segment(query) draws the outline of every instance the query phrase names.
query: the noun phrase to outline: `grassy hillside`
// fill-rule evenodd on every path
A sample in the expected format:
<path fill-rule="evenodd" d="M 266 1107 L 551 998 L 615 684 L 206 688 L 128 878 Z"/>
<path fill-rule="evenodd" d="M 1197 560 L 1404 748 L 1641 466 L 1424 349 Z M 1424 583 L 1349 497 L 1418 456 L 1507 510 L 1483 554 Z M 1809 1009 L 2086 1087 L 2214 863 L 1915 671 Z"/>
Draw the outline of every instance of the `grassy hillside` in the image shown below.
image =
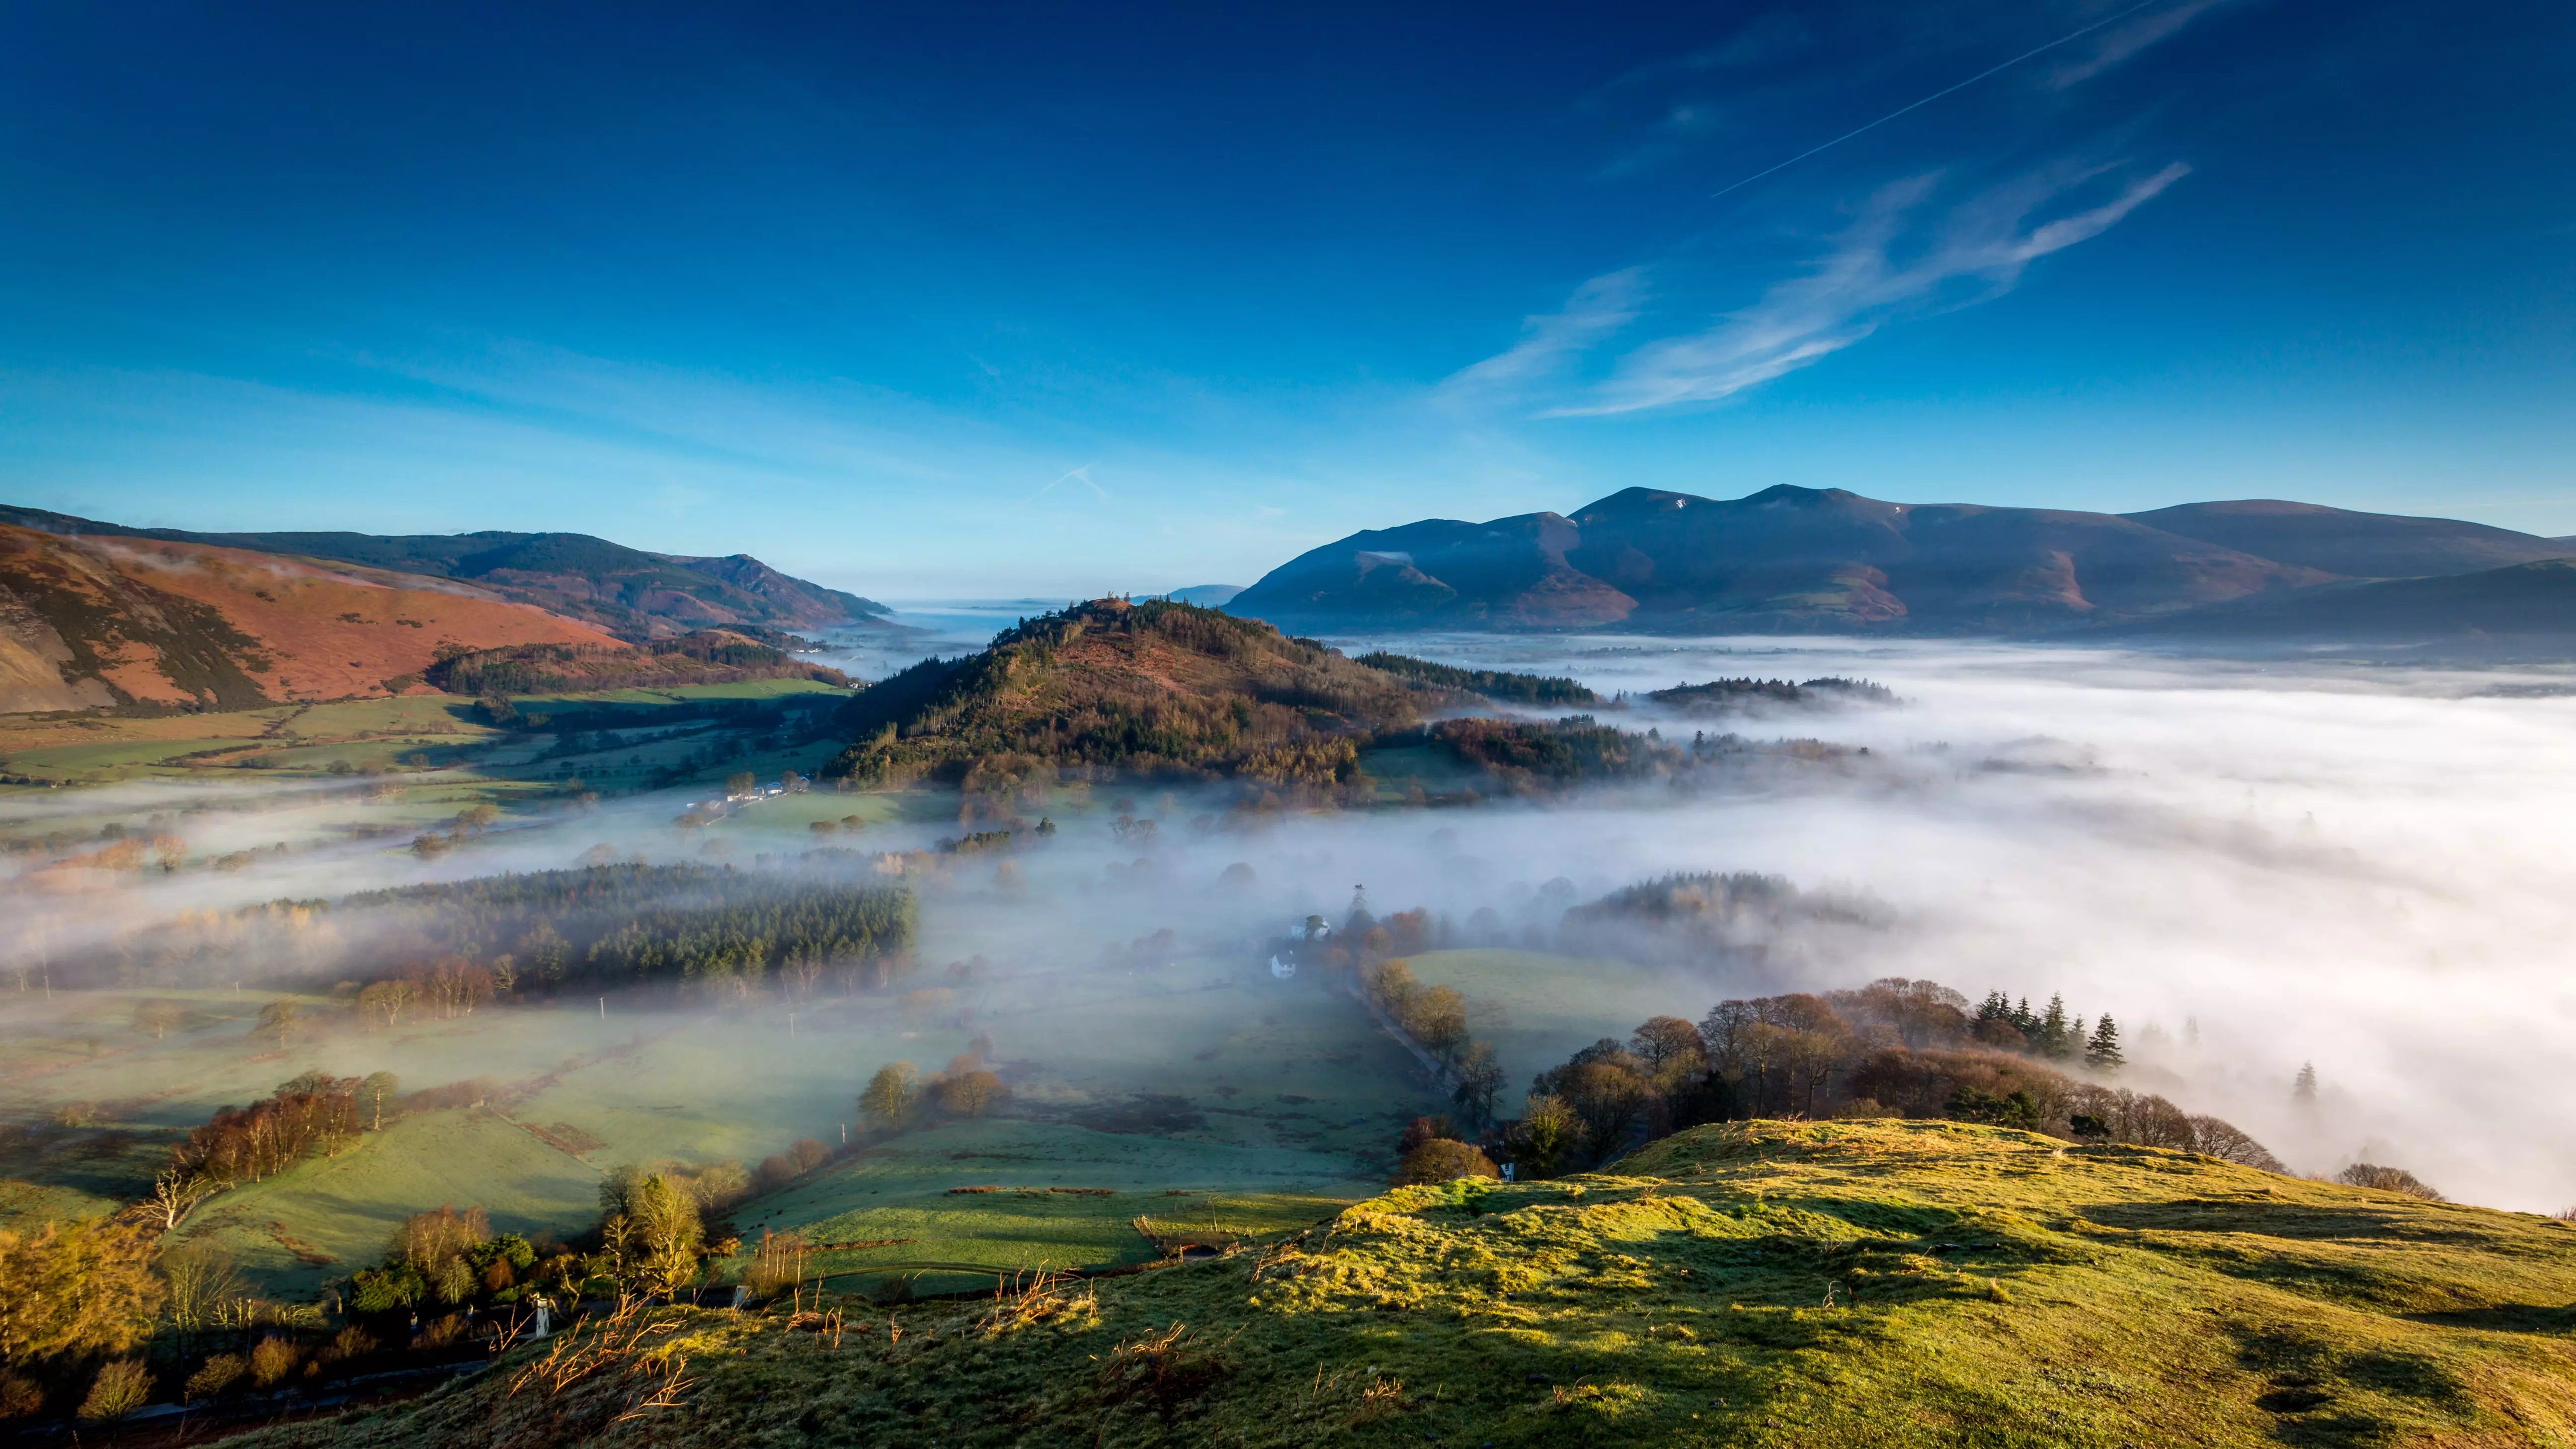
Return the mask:
<path fill-rule="evenodd" d="M 447 649 L 490 649 L 532 643 L 619 648 L 597 628 L 485 593 L 407 576 L 342 569 L 238 550 L 112 537 L 73 538 L 0 525 L 0 713 L 133 705 L 232 710 L 277 703 L 399 693 Z"/>
<path fill-rule="evenodd" d="M 560 1343 L 552 1374 L 522 1377 L 538 1349 L 415 1403 L 351 1419 L 273 1429 L 246 1441 L 258 1445 L 1287 1444 L 2214 1445 L 2556 1445 L 2576 1436 L 2576 1230 L 2558 1222 L 2277 1176 L 2190 1155 L 2133 1147 L 2079 1147 L 1999 1128 L 1892 1122 L 1733 1124 L 1667 1138 L 1608 1174 L 1513 1186 L 1480 1181 L 1398 1190 L 1258 1249 L 1007 1302 L 884 1310 L 853 1302 L 838 1333 L 769 1314 L 666 1311 L 668 1331 L 578 1367 Z"/>

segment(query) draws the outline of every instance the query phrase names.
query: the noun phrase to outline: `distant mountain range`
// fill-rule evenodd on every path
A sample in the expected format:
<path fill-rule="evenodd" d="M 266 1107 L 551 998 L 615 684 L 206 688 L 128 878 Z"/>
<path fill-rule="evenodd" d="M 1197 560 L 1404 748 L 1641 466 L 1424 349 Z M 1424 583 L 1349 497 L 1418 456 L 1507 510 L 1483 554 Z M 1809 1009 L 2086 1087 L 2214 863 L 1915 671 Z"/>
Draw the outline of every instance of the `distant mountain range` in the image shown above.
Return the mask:
<path fill-rule="evenodd" d="M 499 596 L 593 624 L 631 641 L 673 636 L 705 628 L 750 625 L 789 630 L 876 624 L 891 612 L 883 604 L 785 575 L 747 555 L 700 557 L 651 553 L 585 534 L 488 531 L 448 535 L 382 536 L 343 532 L 210 533 L 124 526 L 31 508 L 0 505 L 0 522 L 70 536 L 115 535 L 339 562 L 400 573 L 472 582 Z"/>
<path fill-rule="evenodd" d="M 2129 515 L 1968 505 L 1909 505 L 1783 484 L 1733 501 L 1646 489 L 1622 490 L 1569 516 L 1542 512 L 1477 523 L 1439 519 L 1359 533 L 1290 560 L 1229 602 L 1227 609 L 1291 629 L 1637 630 L 1659 632 L 1902 632 L 1957 635 L 2092 632 L 2152 624 L 2156 633 L 2248 639 L 2303 634 L 2385 640 L 2485 631 L 2509 614 L 2525 633 L 2576 633 L 2576 573 L 2511 571 L 2576 554 L 2576 543 L 2453 520 L 2377 515 L 2269 499 L 2195 504 Z M 2374 581 L 2491 576 L 2490 583 L 2411 589 Z"/>
<path fill-rule="evenodd" d="M 644 643 L 665 650 L 704 631 L 721 630 L 753 649 L 790 643 L 785 630 L 854 626 L 895 630 L 883 605 L 782 574 L 747 556 L 700 558 L 651 554 L 585 535 L 500 533 L 388 538 L 346 533 L 203 534 L 122 526 L 0 504 L 0 713 L 134 706 L 230 709 L 431 689 L 424 676 L 442 658 L 534 645 L 570 646 L 603 669 Z M 703 652 L 732 648 L 719 639 L 689 646 Z"/>

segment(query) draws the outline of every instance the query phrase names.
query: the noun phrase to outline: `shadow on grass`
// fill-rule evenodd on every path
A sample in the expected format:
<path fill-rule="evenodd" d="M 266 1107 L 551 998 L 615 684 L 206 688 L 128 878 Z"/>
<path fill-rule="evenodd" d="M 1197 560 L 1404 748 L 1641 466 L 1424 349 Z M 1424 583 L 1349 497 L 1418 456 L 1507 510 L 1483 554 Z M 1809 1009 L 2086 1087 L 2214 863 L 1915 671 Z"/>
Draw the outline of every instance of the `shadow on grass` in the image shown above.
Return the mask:
<path fill-rule="evenodd" d="M 2323 1207 L 2305 1204 L 2196 1198 L 2146 1203 L 2101 1203 L 2078 1208 L 2084 1218 L 2103 1225 L 2133 1230 L 2241 1234 L 2300 1240 L 2367 1240 L 2482 1245 L 2494 1242 L 2495 1234 L 2436 1219 L 2404 1209 L 2348 1205 Z"/>
<path fill-rule="evenodd" d="M 2490 1307 L 2404 1315 L 2408 1320 L 2434 1326 L 2500 1332 L 2553 1335 L 2576 1335 L 2576 1305 L 2547 1306 L 2534 1304 L 2503 1304 Z"/>

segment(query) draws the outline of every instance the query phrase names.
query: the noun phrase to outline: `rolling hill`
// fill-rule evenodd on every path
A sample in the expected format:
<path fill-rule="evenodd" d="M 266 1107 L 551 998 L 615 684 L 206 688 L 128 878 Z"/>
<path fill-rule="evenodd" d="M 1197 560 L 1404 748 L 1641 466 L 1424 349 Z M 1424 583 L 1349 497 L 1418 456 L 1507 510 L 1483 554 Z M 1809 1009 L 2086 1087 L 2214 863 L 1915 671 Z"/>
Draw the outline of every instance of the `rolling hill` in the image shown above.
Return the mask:
<path fill-rule="evenodd" d="M 1019 624 L 978 655 L 927 661 L 862 690 L 842 712 L 841 723 L 853 742 L 823 773 L 870 782 L 927 776 L 975 782 L 1015 780 L 1040 765 L 1232 774 L 1306 784 L 1329 784 L 1356 769 L 1356 744 L 1374 732 L 1417 726 L 1428 709 L 1464 697 L 1358 664 L 1309 641 L 1288 638 L 1267 624 L 1173 601 L 1101 599 Z"/>
<path fill-rule="evenodd" d="M 539 607 L 636 641 L 702 629 L 744 625 L 793 630 L 843 626 L 889 626 L 883 604 L 787 576 L 746 555 L 699 557 L 648 553 L 584 534 L 487 531 L 453 535 L 381 536 L 342 532 L 204 533 L 170 529 L 133 528 L 29 508 L 0 506 L 0 522 L 69 536 L 114 535 L 331 561 L 391 572 L 470 582 L 498 597 Z"/>
<path fill-rule="evenodd" d="M 1543 512 L 1478 523 L 1439 519 L 1355 534 L 1283 564 L 1226 606 L 1289 628 L 1633 629 L 1681 632 L 1904 631 L 1957 634 L 2039 632 L 2158 617 L 2328 585 L 2355 576 L 2458 572 L 2561 555 L 2558 542 L 2471 524 L 2260 502 L 2207 504 L 2127 516 L 2060 510 L 1887 503 L 1848 492 L 1778 486 L 1732 501 L 1629 488 L 1566 516 Z"/>
<path fill-rule="evenodd" d="M 2161 1148 L 2093 1146 L 1948 1121 L 1748 1122 L 1686 1130 L 1592 1175 L 1514 1185 L 1478 1179 L 1394 1190 L 1299 1233 L 1133 1275 L 891 1309 L 855 1299 L 739 1313 L 669 1307 L 517 1349 L 491 1369 L 407 1405 L 269 1429 L 241 1442 L 261 1448 L 616 1445 L 1391 1444 L 1896 1446 L 2562 1444 L 2576 1436 L 2576 1363 L 2568 1339 L 2576 1290 L 2576 1226 L 2300 1179 Z"/>
<path fill-rule="evenodd" d="M 469 586 L 367 568 L 335 566 L 222 547 L 110 536 L 73 537 L 0 524 L 0 714 L 122 706 L 239 709 L 263 704 L 385 695 L 415 684 L 443 651 L 546 643 L 628 651 L 628 646 L 592 625 Z"/>

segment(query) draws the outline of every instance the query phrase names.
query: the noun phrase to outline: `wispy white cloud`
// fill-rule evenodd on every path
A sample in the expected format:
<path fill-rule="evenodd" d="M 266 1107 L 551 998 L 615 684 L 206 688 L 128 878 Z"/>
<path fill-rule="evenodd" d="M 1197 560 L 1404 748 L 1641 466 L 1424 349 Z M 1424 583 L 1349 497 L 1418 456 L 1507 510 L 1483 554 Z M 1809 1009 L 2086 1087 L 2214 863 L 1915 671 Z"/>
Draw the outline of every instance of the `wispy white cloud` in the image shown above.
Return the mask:
<path fill-rule="evenodd" d="M 1453 374 L 1440 385 L 1441 395 L 1451 398 L 1519 392 L 1558 373 L 1572 359 L 1633 321 L 1644 290 L 1645 268 L 1631 267 L 1591 278 L 1578 287 L 1559 311 L 1525 317 L 1520 340 L 1512 347 Z"/>
<path fill-rule="evenodd" d="M 1756 303 L 1695 334 L 1656 341 L 1627 354 L 1610 377 L 1540 416 L 1597 416 L 1719 401 L 1803 367 L 1859 342 L 1895 317 L 1920 309 L 1973 304 L 2011 291 L 2031 262 L 2100 235 L 2188 173 L 2187 165 L 2176 163 L 2130 183 L 2099 204 L 2039 219 L 2072 194 L 2108 174 L 2110 167 L 2061 164 L 1990 189 L 1946 211 L 1927 231 L 1920 219 L 1940 187 L 1937 174 L 1915 177 L 1880 190 L 1810 271 L 1772 285 Z M 1524 362 L 1512 362 L 1517 348 L 1463 372 L 1518 380 L 1539 375 Z"/>
<path fill-rule="evenodd" d="M 2224 4 L 2228 0 L 2183 0 L 2177 4 L 2150 12 L 2100 33 L 2082 52 L 2051 67 L 2046 78 L 2051 87 L 2062 91 L 2119 65 L 2182 30 L 2201 15 Z"/>
<path fill-rule="evenodd" d="M 1045 496 L 1059 485 L 1069 481 L 1079 482 L 1103 502 L 1108 501 L 1109 495 L 1091 476 L 1091 469 L 1095 464 L 1087 463 L 1062 473 L 1031 496 L 1031 501 Z"/>

